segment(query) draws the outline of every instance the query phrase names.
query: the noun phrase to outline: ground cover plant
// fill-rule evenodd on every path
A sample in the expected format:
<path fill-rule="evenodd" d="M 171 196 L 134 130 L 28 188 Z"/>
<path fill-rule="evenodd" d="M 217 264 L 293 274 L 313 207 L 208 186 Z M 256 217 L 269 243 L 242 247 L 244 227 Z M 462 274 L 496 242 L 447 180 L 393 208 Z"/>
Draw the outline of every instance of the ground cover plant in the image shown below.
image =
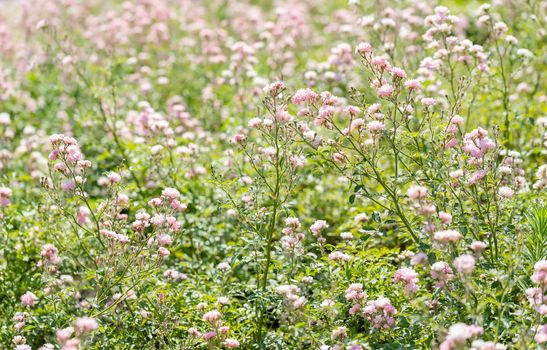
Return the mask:
<path fill-rule="evenodd" d="M 209 0 L 23 0 L 0 3 L 0 349 L 342 349 L 542 349 L 547 343 L 547 125 L 545 84 L 546 2 L 537 0 L 450 1 L 368 0 Z"/>

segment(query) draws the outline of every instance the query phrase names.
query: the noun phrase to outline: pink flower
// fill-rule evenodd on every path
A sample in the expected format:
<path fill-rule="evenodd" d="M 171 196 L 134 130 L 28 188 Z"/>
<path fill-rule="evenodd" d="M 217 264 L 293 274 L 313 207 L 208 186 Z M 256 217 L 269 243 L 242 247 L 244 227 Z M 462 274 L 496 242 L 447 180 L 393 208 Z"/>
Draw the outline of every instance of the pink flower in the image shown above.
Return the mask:
<path fill-rule="evenodd" d="M 49 141 L 52 145 L 56 145 L 63 141 L 64 135 L 60 134 L 54 134 L 49 137 Z"/>
<path fill-rule="evenodd" d="M 390 67 L 390 65 L 386 57 L 380 56 L 374 56 L 376 57 L 372 57 L 371 62 L 374 66 L 381 71 L 385 70 Z"/>
<path fill-rule="evenodd" d="M 381 104 L 379 103 L 374 103 L 368 107 L 367 112 L 369 115 L 373 115 L 380 111 L 381 109 Z"/>
<path fill-rule="evenodd" d="M 61 187 L 64 192 L 69 192 L 75 189 L 76 185 L 76 183 L 72 180 L 68 180 L 64 182 Z"/>
<path fill-rule="evenodd" d="M 47 259 L 47 262 L 53 265 L 57 265 L 61 261 L 59 257 L 57 256 L 58 250 L 54 245 L 50 244 L 45 244 L 42 248 L 41 255 Z"/>
<path fill-rule="evenodd" d="M 88 333 L 89 333 L 99 328 L 98 322 L 94 318 L 86 317 L 80 317 L 82 318 L 77 318 L 75 322 L 74 328 L 77 334 L 82 335 Z"/>
<path fill-rule="evenodd" d="M 465 134 L 464 139 L 464 144 L 463 148 L 464 152 L 471 156 L 476 160 L 480 160 L 484 155 L 488 151 L 492 149 L 496 146 L 495 142 L 488 137 L 488 132 L 480 127 L 475 129 L 469 133 Z"/>
<path fill-rule="evenodd" d="M 223 345 L 229 348 L 236 348 L 240 346 L 240 342 L 235 339 L 231 338 L 227 338 L 223 343 Z"/>
<path fill-rule="evenodd" d="M 129 203 L 129 199 L 127 195 L 123 194 L 119 194 L 117 197 L 116 195 L 115 202 L 118 207 L 123 208 L 127 207 Z"/>
<path fill-rule="evenodd" d="M 174 199 L 178 199 L 180 196 L 180 192 L 177 190 L 173 188 L 165 188 L 162 192 L 162 196 L 168 198 L 172 200 Z"/>
<path fill-rule="evenodd" d="M 349 313 L 350 315 L 354 315 L 358 313 L 361 309 L 361 304 L 357 304 L 359 303 L 355 304 L 349 309 Z"/>
<path fill-rule="evenodd" d="M 69 328 L 60 329 L 56 331 L 56 337 L 58 341 L 62 344 L 63 344 L 68 340 L 69 340 L 72 335 L 74 332 L 74 328 L 72 327 L 67 327 Z"/>
<path fill-rule="evenodd" d="M 538 326 L 534 339 L 538 344 L 542 344 L 546 342 L 547 342 L 547 324 L 543 324 L 545 325 Z"/>
<path fill-rule="evenodd" d="M 310 226 L 310 230 L 313 234 L 314 236 L 318 236 L 324 229 L 328 227 L 328 225 L 325 220 L 316 220 L 313 225 Z"/>
<path fill-rule="evenodd" d="M 26 343 L 26 338 L 24 336 L 20 335 L 15 335 L 12 340 L 13 343 L 17 345 L 21 345 Z"/>
<path fill-rule="evenodd" d="M 164 215 L 159 214 L 155 214 L 150 220 L 151 224 L 157 227 L 161 226 L 165 221 L 165 219 Z"/>
<path fill-rule="evenodd" d="M 249 120 L 248 125 L 249 128 L 253 128 L 254 129 L 259 127 L 262 123 L 261 119 L 257 118 L 253 118 Z"/>
<path fill-rule="evenodd" d="M 490 71 L 490 70 L 489 66 L 485 63 L 480 63 L 478 66 L 479 70 L 484 73 L 489 73 Z"/>
<path fill-rule="evenodd" d="M 294 118 L 291 114 L 286 111 L 278 111 L 275 115 L 275 120 L 279 121 L 280 122 L 289 122 L 293 120 L 294 120 Z"/>
<path fill-rule="evenodd" d="M 298 309 L 302 307 L 307 303 L 307 299 L 305 297 L 301 296 L 302 297 L 298 297 L 293 303 L 293 307 L 296 309 Z"/>
<path fill-rule="evenodd" d="M 485 242 L 479 241 L 475 241 L 470 245 L 470 249 L 474 251 L 475 252 L 479 252 L 483 250 L 487 247 L 487 244 Z"/>
<path fill-rule="evenodd" d="M 481 180 L 486 176 L 487 172 L 483 170 L 479 170 L 471 174 L 468 180 L 468 184 L 471 185 L 475 184 Z"/>
<path fill-rule="evenodd" d="M 455 259 L 454 262 L 454 267 L 455 265 L 457 271 L 461 274 L 467 274 L 471 273 L 474 269 L 475 265 L 475 258 L 471 255 L 467 254 L 463 254 Z"/>
<path fill-rule="evenodd" d="M 237 134 L 232 137 L 231 142 L 235 144 L 241 144 L 245 141 L 246 137 L 245 135 L 241 134 Z"/>
<path fill-rule="evenodd" d="M 335 339 L 342 340 L 347 338 L 348 336 L 347 332 L 348 330 L 347 328 L 342 326 L 343 327 L 338 327 L 333 330 L 331 335 L 333 339 Z"/>
<path fill-rule="evenodd" d="M 360 114 L 361 112 L 361 111 L 358 107 L 354 106 L 348 106 L 344 108 L 343 112 L 352 116 L 356 116 Z"/>
<path fill-rule="evenodd" d="M 169 269 L 164 272 L 163 276 L 169 280 L 174 281 L 181 279 L 183 279 L 183 280 L 187 278 L 188 277 L 184 274 L 172 269 Z"/>
<path fill-rule="evenodd" d="M 503 186 L 499 188 L 498 193 L 501 196 L 506 198 L 510 198 L 514 195 L 514 191 L 509 187 L 507 186 Z"/>
<path fill-rule="evenodd" d="M 300 220 L 298 218 L 294 217 L 287 217 L 285 220 L 285 225 L 288 226 L 296 228 L 300 228 L 301 226 Z"/>
<path fill-rule="evenodd" d="M 427 197 L 427 188 L 422 186 L 414 185 L 413 185 L 407 190 L 407 194 L 410 199 L 422 199 Z"/>
<path fill-rule="evenodd" d="M 531 280 L 535 283 L 537 283 L 543 285 L 547 285 L 547 260 L 542 260 L 537 262 L 534 266 L 534 272 L 532 276 L 531 275 Z"/>
<path fill-rule="evenodd" d="M 341 238 L 345 240 L 352 240 L 354 238 L 352 233 L 350 232 L 341 232 L 340 235 Z"/>
<path fill-rule="evenodd" d="M 421 101 L 422 105 L 429 107 L 435 105 L 437 103 L 436 99 L 432 98 L 422 98 Z"/>
<path fill-rule="evenodd" d="M 319 119 L 326 120 L 330 120 L 333 116 L 336 110 L 333 106 L 327 105 L 323 105 L 325 106 L 320 107 L 318 112 L 319 114 Z"/>
<path fill-rule="evenodd" d="M 170 235 L 164 233 L 157 235 L 158 244 L 163 246 L 168 245 L 170 245 L 173 241 Z"/>
<path fill-rule="evenodd" d="M 38 299 L 36 295 L 31 292 L 27 291 L 26 293 L 21 296 L 20 300 L 22 305 L 26 307 L 31 307 L 35 305 L 37 303 Z"/>
<path fill-rule="evenodd" d="M 159 247 L 161 248 L 158 248 L 158 253 L 160 257 L 166 257 L 170 255 L 170 251 L 167 249 L 163 247 Z"/>
<path fill-rule="evenodd" d="M 367 214 L 365 213 L 358 213 L 354 218 L 354 222 L 359 223 L 361 223 L 369 220 L 369 218 Z"/>
<path fill-rule="evenodd" d="M 343 130 L 343 134 L 345 135 L 349 135 L 350 134 L 355 130 L 360 130 L 364 124 L 365 123 L 364 119 L 360 118 L 357 118 L 352 120 L 349 126 L 349 128 Z"/>
<path fill-rule="evenodd" d="M 464 174 L 463 170 L 459 169 L 458 170 L 450 172 L 449 174 L 450 178 L 455 179 L 457 179 L 463 176 Z"/>
<path fill-rule="evenodd" d="M 402 268 L 396 271 L 393 279 L 393 283 L 403 282 L 405 284 L 404 288 L 406 292 L 414 292 L 418 290 L 418 287 L 417 283 L 419 282 L 418 275 L 413 269 L 409 268 Z"/>
<path fill-rule="evenodd" d="M 362 55 L 373 52 L 372 51 L 372 46 L 370 43 L 366 42 L 362 42 L 358 44 L 356 48 L 356 52 Z"/>
<path fill-rule="evenodd" d="M 469 326 L 463 323 L 458 323 L 451 326 L 448 331 L 448 334 L 445 341 L 441 345 L 441 349 L 451 350 L 452 349 L 464 345 L 467 340 L 473 336 L 473 329 Z"/>
<path fill-rule="evenodd" d="M 350 260 L 350 256 L 348 254 L 338 251 L 336 251 L 329 254 L 329 260 L 337 262 L 346 262 Z"/>
<path fill-rule="evenodd" d="M 81 206 L 78 208 L 77 217 L 77 223 L 81 225 L 88 224 L 92 221 L 90 221 L 90 217 L 91 213 L 87 207 Z"/>
<path fill-rule="evenodd" d="M 444 212 L 440 211 L 442 212 L 439 212 L 439 219 L 446 225 L 450 225 L 452 221 L 452 215 L 448 213 Z"/>
<path fill-rule="evenodd" d="M 379 98 L 380 97 L 388 97 L 392 95 L 394 91 L 394 87 L 388 84 L 384 84 L 377 90 Z"/>
<path fill-rule="evenodd" d="M 426 254 L 422 252 L 415 254 L 410 261 L 411 265 L 415 266 L 418 265 L 423 265 L 427 264 L 428 260 L 428 258 L 427 254 Z"/>
<path fill-rule="evenodd" d="M 529 288 L 525 290 L 525 291 L 527 298 L 531 306 L 538 306 L 542 305 L 546 298 L 541 288 Z"/>
<path fill-rule="evenodd" d="M 418 80 L 414 79 L 410 80 L 407 80 L 404 84 L 405 88 L 412 91 L 419 91 L 421 88 L 421 84 Z"/>
<path fill-rule="evenodd" d="M 0 187 L 0 207 L 8 207 L 6 206 L 10 205 L 10 199 L 9 199 L 12 195 L 12 191 L 10 188 L 4 187 Z"/>
<path fill-rule="evenodd" d="M 332 155 L 332 157 L 333 161 L 337 163 L 343 163 L 345 162 L 345 158 L 344 154 L 340 152 L 337 152 Z"/>
<path fill-rule="evenodd" d="M 202 335 L 200 331 L 199 333 L 199 330 L 193 327 L 192 327 L 188 329 L 188 332 L 190 336 L 195 338 L 203 336 Z"/>
<path fill-rule="evenodd" d="M 458 144 L 458 140 L 455 138 L 450 139 L 446 144 L 446 147 L 449 148 L 453 148 Z"/>
<path fill-rule="evenodd" d="M 372 121 L 367 124 L 367 127 L 370 132 L 378 132 L 384 130 L 385 127 L 383 123 L 379 121 Z"/>
<path fill-rule="evenodd" d="M 367 302 L 366 306 L 362 309 L 362 313 L 366 320 L 371 322 L 373 327 L 379 329 L 389 329 L 395 325 L 395 318 L 393 317 L 398 311 L 394 308 L 389 299 L 383 297 L 376 300 L 372 300 Z"/>
<path fill-rule="evenodd" d="M 442 288 L 446 283 L 454 278 L 453 271 L 449 265 L 445 262 L 440 261 L 435 263 L 431 266 L 431 277 L 439 281 L 436 284 L 437 287 Z"/>
<path fill-rule="evenodd" d="M 50 257 L 55 255 L 58 253 L 58 249 L 52 244 L 45 244 L 42 248 L 41 255 L 45 257 Z"/>
<path fill-rule="evenodd" d="M 290 157 L 291 164 L 296 168 L 303 168 L 306 162 L 306 158 L 302 156 L 292 155 Z"/>
<path fill-rule="evenodd" d="M 220 320 L 221 315 L 219 311 L 217 310 L 213 310 L 204 314 L 203 319 L 205 321 L 214 326 L 218 325 Z"/>
<path fill-rule="evenodd" d="M 211 340 L 212 338 L 216 337 L 216 333 L 215 331 L 211 331 L 206 333 L 203 335 L 203 338 L 207 341 Z"/>
<path fill-rule="evenodd" d="M 345 296 L 346 300 L 353 300 L 358 301 L 360 302 L 364 300 L 368 297 L 367 293 L 363 291 L 363 285 L 359 283 L 353 283 L 347 288 L 345 292 Z"/>
<path fill-rule="evenodd" d="M 98 232 L 102 235 L 110 239 L 114 239 L 114 241 L 117 237 L 117 234 L 113 231 L 106 229 L 102 229 Z"/>
<path fill-rule="evenodd" d="M 390 70 L 390 72 L 394 77 L 402 79 L 407 77 L 407 73 L 402 69 L 397 67 L 392 67 Z"/>
<path fill-rule="evenodd" d="M 111 172 L 107 174 L 107 177 L 111 185 L 112 184 L 116 184 L 120 182 L 121 178 L 122 177 L 118 174 L 119 173 Z"/>
<path fill-rule="evenodd" d="M 459 232 L 455 230 L 445 230 L 441 231 L 438 231 L 434 233 L 433 238 L 435 241 L 446 244 L 447 243 L 457 243 L 462 238 L 462 234 Z"/>
<path fill-rule="evenodd" d="M 299 89 L 301 90 L 297 90 L 292 99 L 292 102 L 297 105 L 299 105 L 303 103 L 312 103 L 318 100 L 319 96 L 319 95 L 310 89 Z"/>
<path fill-rule="evenodd" d="M 453 115 L 455 116 L 451 119 L 451 123 L 455 125 L 460 125 L 464 122 L 464 118 L 459 115 Z"/>
<path fill-rule="evenodd" d="M 272 83 L 265 88 L 266 92 L 268 92 L 273 96 L 275 96 L 285 89 L 285 84 L 282 82 L 281 81 L 277 81 L 277 82 Z"/>

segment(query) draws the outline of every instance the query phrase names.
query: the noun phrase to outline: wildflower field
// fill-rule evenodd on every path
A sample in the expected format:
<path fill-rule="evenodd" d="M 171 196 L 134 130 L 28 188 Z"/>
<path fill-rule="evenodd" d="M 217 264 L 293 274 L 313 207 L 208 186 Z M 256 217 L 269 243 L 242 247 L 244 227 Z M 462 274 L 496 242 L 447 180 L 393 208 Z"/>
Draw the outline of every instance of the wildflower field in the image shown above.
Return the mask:
<path fill-rule="evenodd" d="M 546 86 L 547 0 L 440 1 L 424 0 L 20 0 L 0 3 L 0 350 L 135 349 L 315 349 L 319 350 L 422 349 L 461 350 L 543 349 L 547 347 L 547 99 Z"/>

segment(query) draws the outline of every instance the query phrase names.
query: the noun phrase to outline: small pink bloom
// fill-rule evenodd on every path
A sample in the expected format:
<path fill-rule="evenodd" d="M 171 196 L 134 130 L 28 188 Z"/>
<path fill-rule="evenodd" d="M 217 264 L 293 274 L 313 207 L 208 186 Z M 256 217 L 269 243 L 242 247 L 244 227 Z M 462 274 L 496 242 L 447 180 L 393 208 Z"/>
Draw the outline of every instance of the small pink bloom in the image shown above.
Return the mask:
<path fill-rule="evenodd" d="M 232 137 L 231 142 L 235 144 L 241 144 L 245 141 L 246 137 L 245 135 L 241 134 L 237 134 Z"/>
<path fill-rule="evenodd" d="M 413 80 L 407 80 L 404 84 L 405 88 L 412 91 L 418 91 L 421 89 L 421 85 L 419 81 L 415 79 L 411 79 Z"/>
<path fill-rule="evenodd" d="M 180 196 L 180 192 L 177 190 L 173 188 L 165 188 L 162 192 L 162 196 L 165 197 L 166 197 L 172 200 L 174 199 L 178 199 Z"/>
<path fill-rule="evenodd" d="M 394 91 L 394 87 L 388 84 L 384 84 L 377 90 L 379 98 L 380 97 L 388 97 L 392 95 Z"/>
<path fill-rule="evenodd" d="M 413 185 L 408 189 L 407 194 L 410 199 L 422 199 L 427 197 L 427 188 L 422 186 L 414 185 Z"/>
<path fill-rule="evenodd" d="M 356 48 L 356 52 L 362 55 L 372 52 L 372 46 L 370 43 L 366 42 L 362 42 L 358 44 Z"/>
<path fill-rule="evenodd" d="M 207 341 L 211 340 L 212 338 L 216 337 L 216 333 L 215 331 L 211 331 L 206 333 L 203 335 L 203 338 Z"/>
<path fill-rule="evenodd" d="M 204 314 L 203 319 L 205 321 L 214 326 L 219 324 L 220 319 L 221 315 L 219 311 L 217 310 L 213 310 Z"/>
<path fill-rule="evenodd" d="M 118 173 L 112 172 L 111 172 L 107 174 L 107 178 L 109 179 L 111 185 L 112 184 L 116 184 L 120 182 L 121 178 L 121 177 Z"/>
<path fill-rule="evenodd" d="M 238 340 L 231 338 L 227 338 L 222 344 L 228 348 L 236 348 L 240 346 L 240 344 Z"/>
<path fill-rule="evenodd" d="M 367 127 L 370 132 L 378 132 L 384 130 L 385 126 L 382 122 L 378 121 L 372 121 L 367 124 Z"/>
<path fill-rule="evenodd" d="M 31 307 L 35 305 L 37 303 L 38 299 L 36 295 L 34 293 L 30 292 L 27 292 L 21 296 L 20 301 L 21 299 L 21 304 L 26 307 Z"/>
<path fill-rule="evenodd" d="M 506 186 L 501 186 L 498 191 L 499 195 L 505 198 L 511 198 L 514 194 L 514 192 L 510 187 Z"/>
<path fill-rule="evenodd" d="M 80 317 L 82 318 L 77 318 L 75 322 L 74 328 L 77 334 L 82 335 L 91 332 L 99 328 L 98 322 L 94 318 L 86 317 Z"/>
<path fill-rule="evenodd" d="M 450 225 L 452 222 L 452 215 L 448 213 L 444 212 L 439 212 L 439 219 L 444 223 L 442 224 Z"/>
<path fill-rule="evenodd" d="M 158 248 L 158 254 L 162 257 L 166 257 L 170 255 L 170 251 L 167 249 L 163 247 L 159 247 L 161 248 Z"/>
<path fill-rule="evenodd" d="M 480 241 L 475 241 L 470 245 L 470 249 L 474 251 L 475 252 L 480 252 L 486 248 L 487 246 L 488 245 L 484 242 Z"/>
<path fill-rule="evenodd" d="M 463 254 L 455 259 L 454 262 L 454 267 L 455 265 L 457 271 L 461 274 L 468 274 L 470 273 L 474 270 L 475 266 L 475 258 L 471 255 L 467 254 Z"/>
<path fill-rule="evenodd" d="M 432 98 L 422 98 L 421 101 L 422 105 L 429 107 L 435 105 L 437 103 L 436 99 Z"/>

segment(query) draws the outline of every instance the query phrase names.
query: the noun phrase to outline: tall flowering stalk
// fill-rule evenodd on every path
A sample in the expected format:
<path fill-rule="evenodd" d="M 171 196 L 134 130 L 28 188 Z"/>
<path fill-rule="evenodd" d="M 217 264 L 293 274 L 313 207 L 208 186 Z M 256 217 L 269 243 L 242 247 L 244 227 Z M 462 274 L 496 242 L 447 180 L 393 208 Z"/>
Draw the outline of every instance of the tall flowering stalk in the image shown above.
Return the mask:
<path fill-rule="evenodd" d="M 294 117 L 288 112 L 285 93 L 285 85 L 281 82 L 275 82 L 265 87 L 265 95 L 263 103 L 266 116 L 262 118 L 252 118 L 248 123 L 248 128 L 232 136 L 231 143 L 238 148 L 241 155 L 241 164 L 237 174 L 227 174 L 227 176 L 239 176 L 239 181 L 245 191 L 241 198 L 236 198 L 224 184 L 223 187 L 232 207 L 237 210 L 238 217 L 243 221 L 245 228 L 257 236 L 259 240 L 255 247 L 257 256 L 256 273 L 256 282 L 257 292 L 264 296 L 270 285 L 270 273 L 276 259 L 274 255 L 274 246 L 280 230 L 278 226 L 281 216 L 288 210 L 287 203 L 291 198 L 298 179 L 297 170 L 303 167 L 306 160 L 302 155 L 300 148 L 291 146 L 291 140 L 295 136 L 290 124 L 294 121 Z M 258 326 L 256 336 L 258 340 L 262 341 L 264 330 L 265 309 L 257 304 L 256 309 Z M 261 143 L 252 143 L 248 141 L 251 133 L 260 135 Z"/>
<path fill-rule="evenodd" d="M 63 246 L 63 253 L 71 254 L 80 267 L 80 274 L 93 276 L 94 282 L 90 287 L 94 297 L 93 304 L 86 302 L 86 307 L 95 318 L 114 309 L 123 302 L 128 306 L 128 302 L 135 294 L 135 290 L 143 282 L 139 279 L 156 270 L 170 253 L 168 248 L 180 231 L 181 225 L 175 216 L 186 209 L 186 205 L 180 202 L 180 194 L 176 189 L 168 188 L 163 190 L 161 197 L 150 200 L 149 204 L 156 212 L 153 216 L 143 211 L 136 213 L 134 222 L 130 224 L 128 215 L 123 212 L 129 208 L 129 198 L 120 191 L 121 176 L 113 171 L 99 181 L 109 191 L 109 197 L 94 206 L 85 188 L 91 163 L 85 159 L 75 139 L 62 135 L 52 135 L 50 141 L 53 149 L 49 156 L 51 162 L 51 174 L 49 178 L 43 178 L 42 183 L 53 205 L 67 220 L 86 259 L 82 259 Z M 41 253 L 45 259 L 39 263 L 47 272 L 55 274 L 59 272 L 57 266 L 60 262 L 57 248 L 52 245 L 45 245 Z M 57 244 L 62 244 L 61 238 L 54 234 Z"/>

